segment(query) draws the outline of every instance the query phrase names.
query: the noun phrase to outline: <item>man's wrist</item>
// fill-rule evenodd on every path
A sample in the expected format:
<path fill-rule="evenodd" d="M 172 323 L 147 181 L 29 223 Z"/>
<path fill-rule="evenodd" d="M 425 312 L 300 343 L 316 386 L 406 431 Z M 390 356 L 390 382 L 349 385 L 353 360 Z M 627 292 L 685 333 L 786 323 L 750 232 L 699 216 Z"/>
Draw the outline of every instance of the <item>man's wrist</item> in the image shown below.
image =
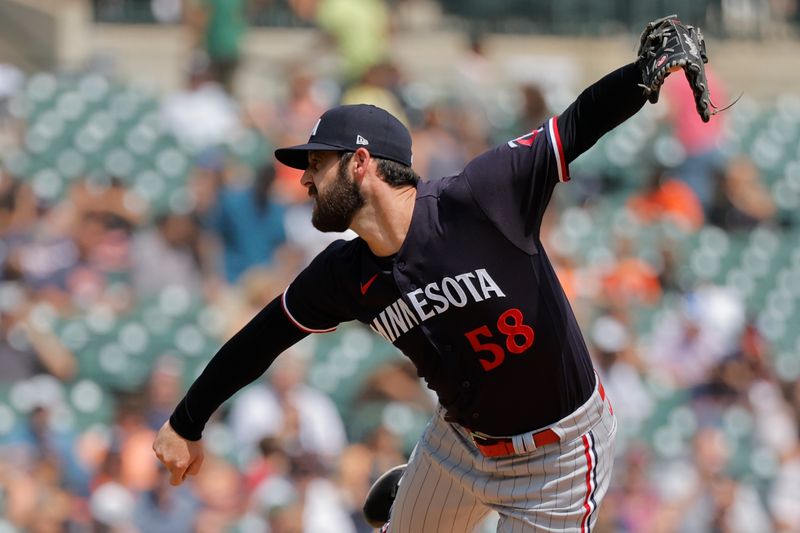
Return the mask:
<path fill-rule="evenodd" d="M 203 427 L 195 422 L 190 415 L 186 403 L 185 397 L 176 407 L 169 419 L 169 424 L 176 433 L 183 438 L 190 441 L 197 441 L 201 440 Z"/>

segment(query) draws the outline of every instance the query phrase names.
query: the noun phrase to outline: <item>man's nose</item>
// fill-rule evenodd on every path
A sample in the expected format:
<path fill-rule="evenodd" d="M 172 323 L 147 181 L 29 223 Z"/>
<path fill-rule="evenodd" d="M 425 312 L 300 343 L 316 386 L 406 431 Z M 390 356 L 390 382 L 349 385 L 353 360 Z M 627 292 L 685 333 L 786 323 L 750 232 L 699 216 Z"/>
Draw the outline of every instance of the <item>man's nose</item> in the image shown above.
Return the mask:
<path fill-rule="evenodd" d="M 301 176 L 300 181 L 302 186 L 309 188 L 312 184 L 313 186 L 313 181 L 311 175 L 311 173 L 306 169 Z"/>

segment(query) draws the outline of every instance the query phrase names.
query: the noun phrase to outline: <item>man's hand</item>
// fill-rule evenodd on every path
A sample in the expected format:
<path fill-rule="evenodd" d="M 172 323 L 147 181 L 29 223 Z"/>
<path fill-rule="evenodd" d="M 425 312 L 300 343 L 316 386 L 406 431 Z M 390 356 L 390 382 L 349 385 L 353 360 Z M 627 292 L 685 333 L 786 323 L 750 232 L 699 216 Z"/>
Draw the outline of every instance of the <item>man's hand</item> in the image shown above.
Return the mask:
<path fill-rule="evenodd" d="M 153 449 L 159 460 L 163 463 L 170 473 L 170 484 L 177 487 L 190 475 L 196 475 L 202 465 L 204 456 L 202 441 L 189 441 L 177 434 L 167 421 L 160 429 L 153 444 Z"/>

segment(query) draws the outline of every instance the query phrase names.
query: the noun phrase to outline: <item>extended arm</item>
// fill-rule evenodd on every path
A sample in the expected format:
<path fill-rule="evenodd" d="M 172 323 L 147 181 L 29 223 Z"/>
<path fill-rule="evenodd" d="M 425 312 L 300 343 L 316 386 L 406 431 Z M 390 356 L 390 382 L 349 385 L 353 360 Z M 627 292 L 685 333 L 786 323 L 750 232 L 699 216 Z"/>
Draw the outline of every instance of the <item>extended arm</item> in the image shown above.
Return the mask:
<path fill-rule="evenodd" d="M 175 431 L 183 437 L 190 440 L 199 440 L 204 426 L 215 410 L 236 392 L 262 375 L 277 357 L 281 353 L 307 335 L 290 322 L 282 310 L 280 298 L 276 298 L 260 312 L 218 351 L 178 405 L 170 418 L 170 423 Z"/>
<path fill-rule="evenodd" d="M 718 109 L 710 100 L 704 64 L 709 61 L 702 33 L 698 28 L 681 23 L 674 14 L 649 23 L 642 34 L 636 62 L 625 66 L 606 76 L 585 90 L 578 98 L 558 119 L 558 127 L 567 164 L 590 147 L 603 135 L 636 113 L 648 99 L 653 103 L 658 102 L 658 95 L 665 78 L 672 72 L 683 70 L 693 92 L 698 113 L 704 122 L 708 122 L 711 116 L 725 109 Z"/>
<path fill-rule="evenodd" d="M 278 355 L 307 335 L 293 324 L 283 312 L 280 298 L 276 298 L 235 335 L 218 351 L 178 405 L 169 420 L 161 429 L 153 445 L 154 452 L 171 473 L 171 483 L 178 486 L 188 475 L 197 474 L 203 459 L 202 447 L 199 441 L 205 424 L 216 409 L 236 392 L 262 375 Z"/>
<path fill-rule="evenodd" d="M 568 164 L 596 143 L 599 138 L 638 112 L 647 100 L 640 85 L 642 81 L 642 73 L 637 64 L 631 63 L 610 73 L 584 90 L 578 97 L 558 118 L 558 127 L 565 156 Z"/>

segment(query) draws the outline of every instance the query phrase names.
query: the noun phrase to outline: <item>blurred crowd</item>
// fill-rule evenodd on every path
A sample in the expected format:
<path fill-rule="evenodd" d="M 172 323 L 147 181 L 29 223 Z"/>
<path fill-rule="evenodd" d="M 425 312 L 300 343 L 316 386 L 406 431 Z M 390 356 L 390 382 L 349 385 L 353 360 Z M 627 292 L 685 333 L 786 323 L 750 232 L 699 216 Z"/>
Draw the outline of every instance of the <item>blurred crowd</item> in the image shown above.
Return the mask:
<path fill-rule="evenodd" d="M 336 103 L 372 102 L 392 111 L 412 129 L 416 172 L 430 181 L 459 171 L 473 156 L 536 128 L 570 98 L 547 84 L 499 77 L 480 33 L 465 34 L 462 57 L 437 87 L 409 77 L 392 59 L 389 45 L 394 11 L 380 0 L 292 1 L 296 13 L 317 26 L 340 60 L 333 75 L 299 66 L 286 77 L 284 90 L 276 98 L 246 101 L 237 96 L 236 83 L 246 19 L 245 1 L 197 0 L 184 13 L 195 47 L 183 89 L 157 97 L 155 114 L 140 131 L 172 146 L 189 161 L 174 190 L 167 187 L 171 158 L 134 177 L 103 169 L 53 178 L 60 188 L 11 164 L 12 154 L 36 157 L 34 117 L 25 111 L 45 78 L 27 78 L 8 65 L 0 73 L 0 367 L 0 531 L 29 531 L 349 533 L 371 531 L 359 513 L 367 488 L 384 470 L 405 461 L 422 426 L 409 422 L 409 412 L 430 414 L 435 401 L 400 354 L 385 358 L 347 385 L 354 392 L 345 400 L 320 384 L 331 382 L 334 363 L 319 372 L 319 344 L 304 342 L 281 356 L 268 373 L 221 409 L 206 430 L 207 459 L 199 476 L 179 488 L 170 487 L 150 448 L 154 435 L 205 361 L 288 283 L 331 240 L 355 235 L 322 235 L 310 226 L 310 205 L 297 171 L 273 162 L 271 147 L 305 142 L 320 113 Z M 777 197 L 765 176 L 769 151 L 750 150 L 734 121 L 737 107 L 704 125 L 698 121 L 688 87 L 669 79 L 663 97 L 573 165 L 571 184 L 559 188 L 543 226 L 543 237 L 621 422 L 613 485 L 599 514 L 598 532 L 703 531 L 737 532 L 800 531 L 800 346 L 791 327 L 800 278 L 800 241 L 788 198 L 800 196 L 800 165 L 778 178 L 786 193 Z M 140 380 L 124 364 L 142 350 L 142 331 L 173 328 L 164 316 L 179 307 L 203 309 L 210 342 L 198 344 L 181 328 L 177 348 L 146 354 Z M 106 369 L 124 368 L 118 381 L 104 382 L 87 364 L 74 324 L 84 320 L 90 331 L 109 331 L 111 322 L 142 315 L 141 325 L 121 329 L 118 343 L 98 356 Z M 330 361 L 351 361 L 365 330 L 352 324 L 331 335 L 344 338 Z M 760 263 L 779 269 L 764 316 L 755 297 Z M 797 138 L 800 107 L 789 98 L 779 124 Z M 746 247 L 727 277 L 711 272 L 739 241 Z M 262 146 L 259 156 L 246 158 L 238 147 L 245 142 Z M 725 87 L 711 74 L 712 95 L 727 102 Z M 142 310 L 155 301 L 166 314 L 155 317 Z M 84 425 L 75 414 L 101 412 Z M 761 107 L 745 107 L 757 121 Z M 786 152 L 798 155 L 796 139 Z"/>

